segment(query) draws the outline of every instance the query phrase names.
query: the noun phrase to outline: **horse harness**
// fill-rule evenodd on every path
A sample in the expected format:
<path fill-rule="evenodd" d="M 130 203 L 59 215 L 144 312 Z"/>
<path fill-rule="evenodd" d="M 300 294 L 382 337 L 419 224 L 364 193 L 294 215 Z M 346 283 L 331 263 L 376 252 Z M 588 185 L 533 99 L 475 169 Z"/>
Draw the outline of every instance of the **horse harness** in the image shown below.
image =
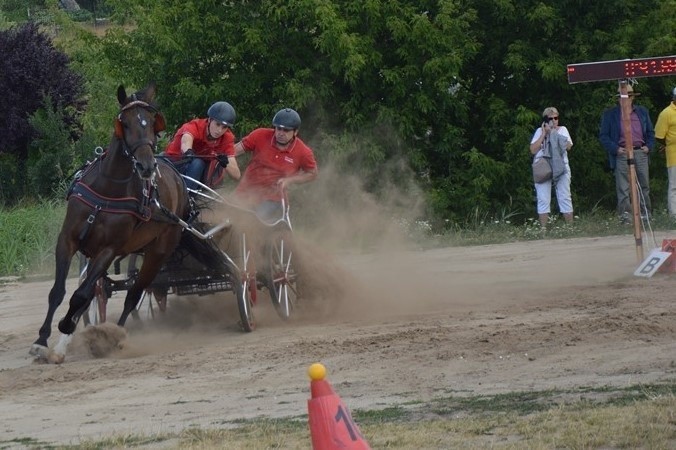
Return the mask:
<path fill-rule="evenodd" d="M 92 162 L 88 162 L 76 174 L 66 196 L 66 200 L 73 198 L 82 202 L 93 209 L 87 219 L 86 224 L 79 236 L 80 243 L 85 241 L 98 214 L 102 212 L 117 214 L 128 214 L 134 216 L 138 221 L 136 227 L 151 220 L 172 223 L 179 223 L 178 217 L 170 211 L 159 202 L 159 193 L 155 180 L 144 179 L 140 198 L 134 197 L 108 197 L 100 194 L 80 180 L 96 167 L 100 166 L 100 161 L 107 155 L 104 153 Z M 152 210 L 151 203 L 155 203 L 160 210 Z"/>

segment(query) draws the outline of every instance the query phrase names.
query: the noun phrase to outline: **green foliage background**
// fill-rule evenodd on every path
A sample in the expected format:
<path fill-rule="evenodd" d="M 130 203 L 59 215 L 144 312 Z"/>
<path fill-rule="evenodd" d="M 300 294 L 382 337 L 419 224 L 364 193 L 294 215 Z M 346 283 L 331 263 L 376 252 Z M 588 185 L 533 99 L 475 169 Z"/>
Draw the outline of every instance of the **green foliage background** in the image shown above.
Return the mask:
<path fill-rule="evenodd" d="M 562 1 L 510 0 L 291 0 L 282 3 L 273 1 L 156 0 L 148 3 L 131 0 L 98 1 L 98 10 L 108 12 L 112 25 L 104 34 L 101 29 L 83 28 L 58 11 L 55 1 L 34 2 L 51 12 L 52 24 L 59 29 L 54 42 L 72 58 L 71 67 L 85 76 L 87 108 L 82 111 L 82 137 L 72 144 L 72 166 L 77 166 L 96 145 L 106 145 L 116 108 L 114 94 L 117 83 L 139 88 L 153 78 L 160 86 L 160 101 L 171 131 L 193 116 L 202 116 L 213 101 L 224 99 L 235 105 L 239 118 L 236 129 L 238 137 L 261 125 L 268 125 L 274 111 L 285 105 L 298 109 L 304 120 L 301 135 L 314 146 L 321 164 L 331 163 L 361 179 L 366 190 L 383 196 L 393 181 L 402 189 L 420 188 L 426 200 L 425 218 L 440 227 L 462 223 L 479 212 L 498 215 L 508 211 L 515 222 L 534 216 L 534 197 L 530 174 L 528 144 L 546 106 L 556 106 L 575 143 L 570 155 L 576 211 L 614 210 L 614 182 L 605 168 L 605 154 L 596 138 L 602 109 L 615 104 L 615 81 L 568 85 L 565 66 L 570 63 L 670 55 L 676 48 L 676 35 L 671 31 L 676 0 Z M 676 77 L 642 78 L 635 89 L 643 94 L 637 102 L 648 107 L 654 120 L 668 101 Z M 663 155 L 655 154 L 651 161 L 653 204 L 664 209 L 666 176 Z M 4 17 L 21 20 L 12 0 L 0 0 Z M 33 152 L 48 152 L 51 144 L 44 140 L 33 144 Z M 59 131 L 49 133 L 58 139 Z"/>

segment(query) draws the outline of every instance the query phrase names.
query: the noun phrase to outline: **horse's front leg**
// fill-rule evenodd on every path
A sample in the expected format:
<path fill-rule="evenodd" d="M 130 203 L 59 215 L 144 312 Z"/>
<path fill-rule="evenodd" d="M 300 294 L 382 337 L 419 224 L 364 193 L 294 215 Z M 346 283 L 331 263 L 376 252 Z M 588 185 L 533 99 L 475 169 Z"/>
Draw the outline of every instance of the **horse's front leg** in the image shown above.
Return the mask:
<path fill-rule="evenodd" d="M 44 321 L 39 331 L 39 338 L 33 343 L 29 352 L 31 355 L 46 358 L 48 350 L 48 339 L 51 334 L 51 329 L 53 318 L 55 312 L 62 302 L 66 291 L 66 280 L 73 254 L 75 253 L 75 248 L 66 238 L 65 234 L 61 233 L 57 242 L 55 257 L 55 280 L 48 297 L 48 310 Z"/>
<path fill-rule="evenodd" d="M 114 258 L 115 254 L 112 248 L 105 248 L 90 262 L 85 279 L 74 292 L 70 299 L 68 311 L 59 323 L 58 328 L 64 334 L 72 334 L 74 331 L 81 316 L 87 309 L 95 293 L 96 283 L 106 272 Z"/>
<path fill-rule="evenodd" d="M 41 356 L 51 363 L 62 363 L 65 359 L 67 347 L 71 340 L 79 319 L 86 310 L 94 295 L 95 287 L 96 282 L 105 272 L 112 262 L 114 255 L 113 249 L 105 249 L 91 261 L 88 268 L 86 277 L 81 284 L 74 292 L 70 299 L 68 311 L 58 325 L 59 330 L 62 334 L 57 344 L 52 352 L 46 352 Z"/>

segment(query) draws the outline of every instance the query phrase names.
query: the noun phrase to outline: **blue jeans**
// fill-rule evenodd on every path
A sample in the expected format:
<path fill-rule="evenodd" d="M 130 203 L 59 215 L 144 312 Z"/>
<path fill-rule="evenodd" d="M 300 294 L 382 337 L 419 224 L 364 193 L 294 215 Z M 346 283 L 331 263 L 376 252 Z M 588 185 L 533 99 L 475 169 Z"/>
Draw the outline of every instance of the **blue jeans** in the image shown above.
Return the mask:
<path fill-rule="evenodd" d="M 206 163 L 203 159 L 199 158 L 192 158 L 192 160 L 183 164 L 177 165 L 177 170 L 182 174 L 201 182 L 206 168 Z M 194 183 L 192 181 L 186 180 L 187 188 L 195 190 L 199 187 Z"/>
<path fill-rule="evenodd" d="M 261 221 L 269 223 L 273 223 L 282 218 L 283 209 L 282 208 L 282 203 L 270 200 L 265 200 L 256 206 L 255 211 L 256 215 Z"/>

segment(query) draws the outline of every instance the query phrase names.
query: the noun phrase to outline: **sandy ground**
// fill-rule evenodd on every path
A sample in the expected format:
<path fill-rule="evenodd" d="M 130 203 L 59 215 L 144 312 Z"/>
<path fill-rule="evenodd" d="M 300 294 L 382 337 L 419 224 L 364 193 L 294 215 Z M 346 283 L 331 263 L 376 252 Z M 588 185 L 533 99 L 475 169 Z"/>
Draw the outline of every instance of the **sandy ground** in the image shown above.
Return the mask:
<path fill-rule="evenodd" d="M 312 362 L 320 361 L 328 367 L 328 379 L 350 409 L 376 409 L 434 397 L 591 386 L 620 386 L 676 380 L 676 307 L 674 291 L 675 273 L 642 278 L 631 275 L 638 264 L 632 235 L 619 237 L 552 240 L 475 247 L 360 254 L 347 252 L 319 257 L 312 266 L 325 291 L 334 293 L 330 314 L 307 314 L 287 324 L 278 319 L 263 291 L 256 309 L 258 328 L 252 333 L 239 332 L 234 299 L 228 294 L 194 298 L 170 297 L 167 316 L 140 326 L 129 321 L 122 348 L 103 358 L 93 357 L 87 346 L 110 331 L 108 324 L 84 330 L 80 325 L 64 365 L 37 364 L 27 353 L 44 316 L 50 282 L 8 283 L 0 288 L 0 447 L 20 438 L 68 445 L 112 435 L 175 432 L 190 426 L 221 427 L 236 419 L 306 415 L 310 384 L 305 371 Z M 110 299 L 110 315 L 115 321 L 122 302 L 121 292 Z M 66 311 L 64 305 L 56 312 L 58 321 Z M 657 243 L 676 232 L 657 236 Z M 49 343 L 56 344 L 56 330 Z M 76 281 L 69 281 L 69 294 Z"/>

